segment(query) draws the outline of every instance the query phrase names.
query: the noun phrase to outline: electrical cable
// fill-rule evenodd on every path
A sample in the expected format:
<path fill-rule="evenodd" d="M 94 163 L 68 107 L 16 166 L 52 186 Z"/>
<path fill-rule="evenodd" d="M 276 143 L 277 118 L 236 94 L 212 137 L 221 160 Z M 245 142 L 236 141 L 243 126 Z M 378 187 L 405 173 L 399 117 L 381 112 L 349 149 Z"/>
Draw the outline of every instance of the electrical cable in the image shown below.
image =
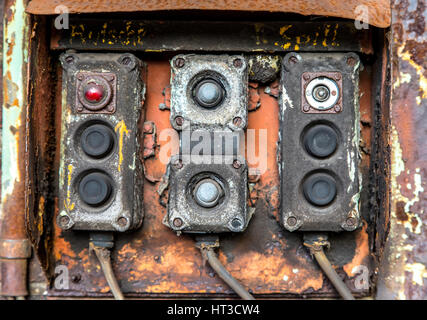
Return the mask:
<path fill-rule="evenodd" d="M 210 241 L 198 241 L 197 246 L 201 251 L 202 256 L 205 261 L 207 261 L 212 268 L 224 282 L 234 290 L 236 294 L 240 296 L 243 300 L 256 300 L 235 278 L 226 270 L 224 266 L 219 260 L 214 250 L 217 247 L 219 247 L 219 241 L 217 237 L 214 242 Z"/>
<path fill-rule="evenodd" d="M 310 252 L 314 257 L 322 270 L 331 282 L 343 299 L 348 300 L 356 300 L 347 286 L 338 275 L 332 266 L 329 260 L 325 255 L 323 247 L 325 246 L 329 247 L 329 243 L 327 240 L 326 236 L 323 235 L 309 236 L 307 238 L 305 234 L 304 239 L 304 245 L 310 249 Z"/>
<path fill-rule="evenodd" d="M 111 238 L 106 240 L 104 235 L 97 233 L 93 233 L 90 236 L 89 250 L 94 252 L 100 263 L 103 272 L 111 291 L 113 295 L 116 300 L 123 300 L 125 299 L 115 276 L 112 268 L 111 257 L 111 252 L 110 250 L 113 246 L 112 233 L 111 235 L 107 234 L 107 238 L 109 235 Z"/>

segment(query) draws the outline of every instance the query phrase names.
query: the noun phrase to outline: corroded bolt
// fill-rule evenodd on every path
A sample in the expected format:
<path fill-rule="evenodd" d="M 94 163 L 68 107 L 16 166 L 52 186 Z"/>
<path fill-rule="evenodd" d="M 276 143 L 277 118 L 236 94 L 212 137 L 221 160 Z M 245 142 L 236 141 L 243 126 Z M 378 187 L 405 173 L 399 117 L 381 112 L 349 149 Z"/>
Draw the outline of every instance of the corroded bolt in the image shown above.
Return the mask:
<path fill-rule="evenodd" d="M 294 217 L 289 217 L 287 220 L 287 224 L 292 227 L 296 225 L 297 223 L 297 219 Z"/>
<path fill-rule="evenodd" d="M 130 57 L 125 57 L 121 60 L 121 64 L 125 65 L 129 65 L 131 61 Z"/>
<path fill-rule="evenodd" d="M 310 111 L 310 106 L 308 105 L 304 105 L 303 107 L 303 111 L 306 112 Z"/>
<path fill-rule="evenodd" d="M 177 58 L 174 62 L 175 67 L 180 68 L 182 68 L 185 64 L 185 60 L 182 58 Z"/>
<path fill-rule="evenodd" d="M 233 124 L 238 127 L 242 125 L 242 118 L 238 117 L 235 117 L 233 120 Z"/>
<path fill-rule="evenodd" d="M 175 218 L 173 221 L 173 225 L 178 228 L 180 228 L 183 224 L 183 223 L 182 219 L 178 218 Z"/>
<path fill-rule="evenodd" d="M 125 227 L 127 223 L 127 219 L 124 217 L 120 217 L 118 220 L 118 222 L 119 226 L 124 227 Z"/>
<path fill-rule="evenodd" d="M 177 116 L 175 119 L 175 124 L 178 126 L 182 126 L 184 121 L 184 120 L 181 116 Z"/>
<path fill-rule="evenodd" d="M 111 103 L 107 108 L 107 111 L 112 112 L 114 111 L 114 107 Z"/>
<path fill-rule="evenodd" d="M 237 58 L 233 61 L 233 63 L 234 67 L 238 68 L 242 67 L 243 63 L 241 59 Z"/>
<path fill-rule="evenodd" d="M 238 218 L 234 218 L 231 223 L 232 227 L 235 229 L 240 229 L 242 226 L 242 221 Z"/>
<path fill-rule="evenodd" d="M 60 225 L 64 226 L 68 225 L 69 221 L 70 223 L 70 218 L 67 216 L 61 216 L 59 220 L 60 224 Z"/>
<path fill-rule="evenodd" d="M 182 160 L 181 159 L 177 159 L 174 163 L 174 167 L 178 169 L 181 169 L 183 166 Z"/>
<path fill-rule="evenodd" d="M 356 62 L 356 60 L 352 57 L 348 57 L 346 61 L 349 66 L 354 66 Z"/>
<path fill-rule="evenodd" d="M 72 275 L 71 279 L 73 283 L 79 283 L 81 280 L 81 275 L 79 274 L 74 274 L 76 275 Z"/>
<path fill-rule="evenodd" d="M 85 77 L 81 74 L 80 74 L 77 76 L 78 80 L 83 80 L 84 78 Z"/>
<path fill-rule="evenodd" d="M 295 56 L 291 56 L 289 59 L 289 63 L 295 64 L 299 61 L 298 60 Z"/>
<path fill-rule="evenodd" d="M 70 55 L 71 56 L 67 56 L 65 59 L 66 62 L 69 63 L 73 63 L 75 59 L 74 58 L 74 57 Z"/>
<path fill-rule="evenodd" d="M 236 159 L 236 160 L 233 161 L 233 166 L 235 169 L 239 169 L 241 166 L 242 165 L 240 161 Z"/>
<path fill-rule="evenodd" d="M 80 104 L 77 108 L 77 109 L 78 112 L 82 112 L 83 110 L 83 108 Z"/>
<path fill-rule="evenodd" d="M 337 80 L 337 81 L 341 79 L 341 74 L 337 73 L 335 76 L 335 80 Z"/>
<path fill-rule="evenodd" d="M 354 226 L 356 223 L 356 219 L 353 217 L 348 217 L 346 221 L 346 224 L 349 226 Z"/>
<path fill-rule="evenodd" d="M 303 79 L 307 81 L 310 79 L 310 75 L 306 73 L 303 75 Z"/>
<path fill-rule="evenodd" d="M 336 112 L 340 112 L 341 110 L 341 106 L 339 105 L 335 105 L 334 109 Z"/>

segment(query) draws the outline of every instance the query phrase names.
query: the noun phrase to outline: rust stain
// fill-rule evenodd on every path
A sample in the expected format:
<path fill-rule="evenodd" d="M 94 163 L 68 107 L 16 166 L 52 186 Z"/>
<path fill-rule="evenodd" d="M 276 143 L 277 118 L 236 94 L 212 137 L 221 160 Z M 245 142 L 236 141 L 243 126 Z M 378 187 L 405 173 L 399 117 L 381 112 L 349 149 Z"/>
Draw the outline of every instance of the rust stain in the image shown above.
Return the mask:
<path fill-rule="evenodd" d="M 305 15 L 319 15 L 355 19 L 360 18 L 359 6 L 365 6 L 370 24 L 380 27 L 388 27 L 390 24 L 390 3 L 386 0 L 351 0 L 347 1 L 311 0 L 295 1 L 287 0 L 283 1 L 277 0 L 250 0 L 246 1 L 230 0 L 197 1 L 191 0 L 170 0 L 160 1 L 141 0 L 136 2 L 131 0 L 101 0 L 91 1 L 89 6 L 87 1 L 73 0 L 63 0 L 60 4 L 67 7 L 70 13 L 120 12 L 125 12 L 177 10 L 200 10 L 233 11 L 287 12 Z M 34 14 L 56 14 L 55 9 L 58 5 L 57 0 L 32 0 L 27 8 L 27 12 Z"/>

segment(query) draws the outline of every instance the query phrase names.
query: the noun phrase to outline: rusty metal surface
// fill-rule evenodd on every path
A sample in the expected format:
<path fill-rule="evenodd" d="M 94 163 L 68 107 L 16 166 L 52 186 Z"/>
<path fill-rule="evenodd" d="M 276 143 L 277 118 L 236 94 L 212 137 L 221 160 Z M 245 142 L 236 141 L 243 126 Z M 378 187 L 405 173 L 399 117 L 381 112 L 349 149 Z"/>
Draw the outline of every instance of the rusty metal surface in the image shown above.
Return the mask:
<path fill-rule="evenodd" d="M 226 266 L 230 273 L 252 290 L 255 295 L 292 296 L 302 295 L 311 296 L 336 296 L 335 292 L 303 246 L 301 235 L 283 231 L 278 222 L 279 178 L 276 159 L 276 145 L 279 127 L 277 97 L 278 81 L 263 87 L 255 83 L 250 84 L 253 96 L 259 96 L 259 107 L 248 114 L 248 129 L 268 129 L 268 171 L 261 175 L 252 192 L 258 199 L 256 213 L 244 234 L 222 236 L 219 258 Z M 161 223 L 167 209 L 159 203 L 158 186 L 166 167 L 159 159 L 159 148 L 155 148 L 155 155 L 145 159 L 145 172 L 153 182 L 145 181 L 144 191 L 145 221 L 141 229 L 131 233 L 118 236 L 112 257 L 115 271 L 124 293 L 130 296 L 148 296 L 152 297 L 229 295 L 233 292 L 208 268 L 204 266 L 199 252 L 192 237 L 187 235 L 178 236 Z M 55 226 L 51 259 L 53 266 L 67 265 L 71 280 L 69 290 L 58 290 L 53 287 L 49 291 L 50 296 L 109 296 L 109 289 L 95 259 L 88 251 L 88 235 L 84 233 L 72 233 L 62 232 Z M 365 221 L 361 229 L 344 235 L 331 236 L 331 249 L 327 254 L 340 275 L 346 276 L 346 282 L 357 295 L 366 295 L 370 291 L 354 289 L 354 280 L 357 275 L 353 267 L 364 265 L 371 269 L 369 246 L 369 229 Z M 168 109 L 158 107 L 165 102 L 165 90 L 170 84 L 170 67 L 168 58 L 147 60 L 147 90 L 145 106 L 146 120 L 155 123 L 160 147 L 170 142 L 160 135 L 163 129 L 171 129 Z M 362 72 L 363 81 L 361 88 L 368 98 L 371 85 L 369 72 Z M 370 101 L 362 96 L 361 105 L 365 120 L 370 118 Z M 369 137 L 372 128 L 365 126 L 362 131 Z M 369 166 L 369 155 L 364 155 L 364 165 Z M 370 170 L 365 167 L 365 173 Z"/>
<path fill-rule="evenodd" d="M 356 19 L 358 15 L 357 7 L 361 5 L 368 7 L 369 23 L 375 26 L 382 27 L 386 27 L 390 25 L 390 2 L 387 0 L 350 0 L 346 1 L 312 0 L 295 1 L 289 0 L 250 0 L 246 1 L 230 0 L 199 1 L 195 0 L 171 0 L 161 1 L 141 0 L 137 1 L 129 0 L 98 0 L 94 1 L 64 0 L 59 3 L 57 0 L 32 0 L 27 8 L 27 12 L 34 14 L 55 14 L 55 8 L 59 5 L 67 7 L 70 13 L 90 13 L 113 12 L 133 12 L 177 10 L 203 10 L 226 11 L 250 11 L 273 12 L 284 12 L 295 13 L 305 15 L 318 15 Z"/>
<path fill-rule="evenodd" d="M 52 49 L 101 50 L 118 50 L 123 51 L 134 50 L 150 52 L 163 52 L 188 51 L 193 52 L 208 51 L 267 52 L 302 51 L 342 51 L 342 47 L 348 51 L 363 52 L 368 54 L 372 53 L 370 37 L 371 30 L 358 30 L 353 21 L 275 21 L 254 22 L 228 21 L 195 21 L 191 20 L 181 21 L 142 20 L 138 16 L 134 19 L 117 19 L 95 17 L 91 19 L 71 16 L 68 29 L 57 29 L 52 25 Z M 187 34 L 192 34 L 190 39 Z"/>
<path fill-rule="evenodd" d="M 427 141 L 426 137 L 427 123 L 427 68 L 426 3 L 422 0 L 404 0 L 402 1 L 392 1 L 392 13 L 391 42 L 390 47 L 392 63 L 391 126 L 390 138 L 391 156 L 391 204 L 390 229 L 384 252 L 384 256 L 380 270 L 377 299 L 427 299 L 427 220 L 426 211 L 427 205 Z"/>
<path fill-rule="evenodd" d="M 0 240 L 24 240 L 28 238 L 25 229 L 25 130 L 27 75 L 28 40 L 29 34 L 29 20 L 24 11 L 27 1 L 21 0 L 11 0 L 5 2 L 4 28 L 3 57 L 3 78 L 2 131 L 2 166 L 1 189 L 0 232 Z M 2 278 L 0 295 L 13 296 L 27 295 L 26 285 L 27 263 L 26 259 L 2 259 L 0 263 Z"/>

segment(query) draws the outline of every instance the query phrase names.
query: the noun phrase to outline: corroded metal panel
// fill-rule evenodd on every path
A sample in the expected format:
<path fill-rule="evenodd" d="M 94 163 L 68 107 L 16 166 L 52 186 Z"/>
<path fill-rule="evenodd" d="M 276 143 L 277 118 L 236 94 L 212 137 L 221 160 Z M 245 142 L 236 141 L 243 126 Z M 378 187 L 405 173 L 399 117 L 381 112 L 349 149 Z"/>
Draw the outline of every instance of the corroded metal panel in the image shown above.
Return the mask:
<path fill-rule="evenodd" d="M 403 1 L 392 1 L 391 56 L 392 62 L 391 129 L 390 136 L 391 158 L 391 204 L 390 229 L 385 248 L 380 274 L 377 298 L 382 299 L 427 299 L 427 217 L 425 212 L 427 205 L 427 189 L 426 185 L 427 175 L 427 141 L 426 137 L 427 121 L 427 65 L 426 61 L 427 45 L 425 14 L 427 8 L 424 0 L 405 0 Z"/>
<path fill-rule="evenodd" d="M 201 1 L 189 0 L 171 0 L 161 1 L 141 0 L 137 1 L 131 0 L 98 0 L 92 1 L 70 0 L 63 0 L 59 3 L 55 0 L 32 0 L 27 9 L 28 12 L 34 14 L 52 14 L 59 13 L 55 11 L 59 4 L 67 8 L 70 13 L 122 12 L 145 12 L 172 10 L 196 10 L 237 11 L 286 12 L 307 15 L 320 15 L 353 19 L 357 19 L 360 14 L 360 6 L 364 6 L 368 9 L 367 13 L 370 24 L 381 27 L 386 27 L 390 25 L 390 4 L 388 0 L 350 0 L 346 1 L 332 0 L 304 0 L 300 1 L 286 0 L 250 0 L 246 1 L 228 0 Z"/>
<path fill-rule="evenodd" d="M 267 171 L 261 175 L 251 189 L 251 198 L 256 199 L 256 212 L 247 230 L 241 234 L 225 236 L 221 238 L 220 260 L 234 276 L 259 296 L 277 295 L 282 296 L 336 296 L 335 292 L 303 246 L 300 235 L 283 231 L 278 222 L 279 177 L 276 158 L 279 123 L 278 114 L 279 110 L 277 98 L 278 81 L 266 86 L 250 83 L 250 99 L 257 108 L 248 114 L 248 129 L 267 129 Z M 221 296 L 233 293 L 204 263 L 191 235 L 178 236 L 161 223 L 167 209 L 160 203 L 158 188 L 167 166 L 158 159 L 160 150 L 156 147 L 155 156 L 145 159 L 145 172 L 147 179 L 144 188 L 145 222 L 142 228 L 132 233 L 119 235 L 113 255 L 114 269 L 123 290 L 129 296 L 165 297 L 170 296 Z M 53 287 L 48 293 L 53 296 L 105 296 L 109 294 L 109 289 L 95 258 L 88 253 L 87 234 L 68 234 L 55 228 L 51 259 L 54 266 L 63 265 L 68 267 L 71 280 L 69 290 L 57 290 Z M 346 277 L 346 282 L 357 295 L 366 295 L 370 290 L 355 288 L 354 281 L 358 274 L 356 267 L 362 265 L 371 270 L 369 246 L 369 229 L 365 220 L 361 229 L 344 235 L 331 236 L 331 250 L 327 253 L 339 274 Z M 162 134 L 163 130 L 172 130 L 168 110 L 168 88 L 170 84 L 170 62 L 166 59 L 147 61 L 147 90 L 145 106 L 146 120 L 154 122 L 158 133 L 158 142 L 160 149 L 172 141 Z M 362 72 L 364 80 L 360 88 L 367 96 L 362 96 L 361 103 L 365 121 L 370 118 L 369 90 L 371 85 L 369 72 Z M 364 136 L 369 136 L 370 127 L 364 126 Z M 369 155 L 364 154 L 364 165 L 369 164 Z"/>

